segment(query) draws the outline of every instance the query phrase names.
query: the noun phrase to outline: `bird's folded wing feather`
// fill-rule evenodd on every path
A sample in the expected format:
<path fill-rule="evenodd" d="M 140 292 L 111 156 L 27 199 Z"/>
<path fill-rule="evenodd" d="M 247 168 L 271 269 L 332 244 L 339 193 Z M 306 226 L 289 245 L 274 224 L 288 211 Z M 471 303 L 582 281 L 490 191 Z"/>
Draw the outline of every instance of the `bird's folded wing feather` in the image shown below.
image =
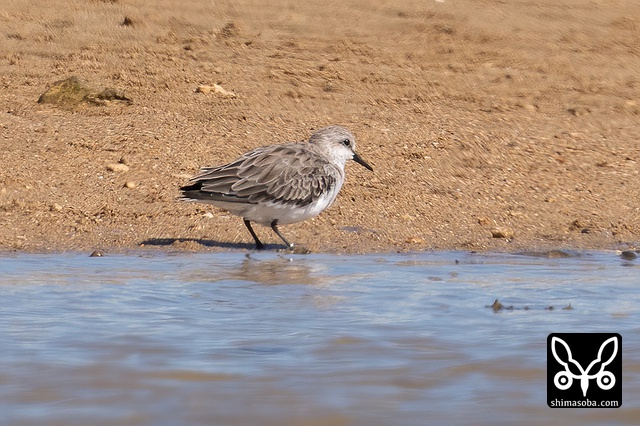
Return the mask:
<path fill-rule="evenodd" d="M 318 161 L 318 157 L 312 156 L 298 144 L 284 144 L 276 146 L 255 149 L 232 162 L 222 166 L 202 169 L 200 174 L 191 180 L 202 192 L 215 199 L 219 197 L 225 201 L 259 203 L 271 201 L 300 206 L 308 205 L 322 195 L 324 191 L 332 189 L 337 183 L 340 171 L 326 160 Z"/>

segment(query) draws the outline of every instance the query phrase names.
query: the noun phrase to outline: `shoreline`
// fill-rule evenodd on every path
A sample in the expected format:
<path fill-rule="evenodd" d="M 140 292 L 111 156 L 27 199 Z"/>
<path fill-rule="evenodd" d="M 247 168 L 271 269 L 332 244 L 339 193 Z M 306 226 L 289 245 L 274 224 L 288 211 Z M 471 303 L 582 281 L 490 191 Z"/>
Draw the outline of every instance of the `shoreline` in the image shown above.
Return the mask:
<path fill-rule="evenodd" d="M 189 241 L 178 241 L 172 244 L 142 245 L 135 247 L 101 247 L 93 249 L 72 247 L 36 250 L 0 250 L 0 257 L 8 257 L 24 255 L 67 255 L 86 255 L 87 257 L 122 256 L 142 257 L 160 255 L 172 256 L 177 255 L 202 254 L 228 254 L 232 253 L 249 255 L 258 254 L 293 255 L 299 256 L 312 255 L 347 256 L 369 256 L 394 254 L 409 255 L 418 255 L 432 253 L 466 253 L 488 255 L 516 255 L 547 258 L 563 258 L 578 257 L 584 254 L 593 253 L 612 253 L 618 256 L 626 257 L 629 261 L 635 260 L 632 254 L 640 254 L 640 245 L 628 244 L 618 244 L 614 246 L 543 246 L 529 247 L 522 245 L 505 248 L 497 248 L 493 247 L 482 250 L 478 250 L 466 248 L 429 248 L 418 250 L 394 250 L 364 251 L 360 250 L 344 251 L 311 251 L 304 247 L 296 247 L 292 250 L 285 249 L 282 244 L 268 244 L 266 249 L 260 250 L 243 247 L 250 244 L 230 244 L 226 247 L 209 246 Z"/>

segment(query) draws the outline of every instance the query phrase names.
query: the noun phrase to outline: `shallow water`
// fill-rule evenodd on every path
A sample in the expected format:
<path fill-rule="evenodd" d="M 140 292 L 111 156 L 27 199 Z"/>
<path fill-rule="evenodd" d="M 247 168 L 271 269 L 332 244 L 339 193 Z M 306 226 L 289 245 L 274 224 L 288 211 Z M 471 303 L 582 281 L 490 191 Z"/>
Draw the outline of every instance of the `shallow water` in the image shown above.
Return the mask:
<path fill-rule="evenodd" d="M 640 276 L 638 263 L 622 261 L 612 253 L 585 253 L 570 258 L 456 253 L 349 256 L 244 253 L 90 257 L 78 254 L 4 256 L 0 262 L 0 425 L 250 425 L 512 424 L 518 421 L 528 424 L 638 424 L 640 417 Z M 617 332 L 623 336 L 623 404 L 618 409 L 550 409 L 546 403 L 546 338 L 550 332 Z M 508 308 L 495 313 L 490 306 L 497 297 Z"/>

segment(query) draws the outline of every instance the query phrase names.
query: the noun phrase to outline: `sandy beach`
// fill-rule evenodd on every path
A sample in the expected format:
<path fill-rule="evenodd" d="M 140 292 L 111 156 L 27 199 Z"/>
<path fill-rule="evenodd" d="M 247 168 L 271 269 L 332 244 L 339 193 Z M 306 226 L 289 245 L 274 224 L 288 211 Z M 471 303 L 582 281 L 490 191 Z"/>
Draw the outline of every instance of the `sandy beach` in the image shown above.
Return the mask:
<path fill-rule="evenodd" d="M 203 166 L 220 165 L 257 146 L 305 140 L 314 130 L 339 123 L 357 135 L 359 154 L 375 168 L 373 173 L 354 163 L 347 164 L 347 180 L 336 202 L 316 219 L 280 228 L 288 239 L 315 252 L 347 253 L 437 250 L 514 251 L 609 249 L 635 249 L 640 239 L 640 3 L 628 0 L 507 0 L 309 1 L 168 1 L 111 0 L 107 1 L 36 0 L 29 2 L 5 2 L 0 8 L 0 252 L 168 250 L 172 251 L 214 251 L 253 248 L 253 241 L 240 219 L 208 205 L 178 202 L 179 188 Z M 40 97 L 73 76 L 86 90 L 77 98 Z M 272 249 L 284 247 L 269 229 L 256 226 L 257 235 Z"/>

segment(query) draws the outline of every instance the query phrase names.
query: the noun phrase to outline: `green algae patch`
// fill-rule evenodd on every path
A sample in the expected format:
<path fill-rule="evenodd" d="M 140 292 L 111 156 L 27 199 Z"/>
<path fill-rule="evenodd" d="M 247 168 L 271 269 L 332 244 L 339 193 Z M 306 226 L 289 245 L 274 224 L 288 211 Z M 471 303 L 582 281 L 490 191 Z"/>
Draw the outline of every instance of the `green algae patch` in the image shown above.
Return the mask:
<path fill-rule="evenodd" d="M 102 106 L 106 105 L 112 101 L 122 101 L 130 105 L 131 99 L 125 96 L 124 92 L 111 88 L 107 88 L 101 91 L 93 89 L 77 77 L 73 76 L 53 83 L 49 89 L 39 97 L 38 103 L 47 104 L 52 104 L 64 108 L 74 108 L 82 104 Z"/>

